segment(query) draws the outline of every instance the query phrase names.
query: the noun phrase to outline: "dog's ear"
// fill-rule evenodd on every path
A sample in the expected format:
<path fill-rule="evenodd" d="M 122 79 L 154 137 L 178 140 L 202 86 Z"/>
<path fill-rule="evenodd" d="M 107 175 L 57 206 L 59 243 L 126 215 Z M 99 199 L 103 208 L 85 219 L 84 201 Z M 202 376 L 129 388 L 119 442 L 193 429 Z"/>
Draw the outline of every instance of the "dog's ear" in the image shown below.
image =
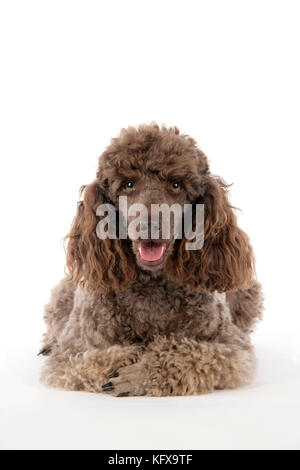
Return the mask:
<path fill-rule="evenodd" d="M 99 219 L 96 214 L 97 207 L 104 202 L 104 195 L 96 182 L 81 188 L 81 193 L 83 193 L 83 201 L 78 202 L 77 212 L 76 216 L 72 224 L 71 229 L 66 238 L 68 240 L 66 254 L 66 263 L 70 279 L 75 285 L 79 284 L 85 287 L 91 292 L 96 292 L 107 291 L 111 289 L 117 290 L 127 284 L 135 275 L 134 264 L 131 259 L 132 255 L 127 245 L 125 240 L 107 238 L 103 240 L 97 237 L 96 229 Z"/>
<path fill-rule="evenodd" d="M 173 267 L 173 272 L 176 278 L 182 280 L 192 287 L 212 291 L 224 292 L 248 286 L 254 275 L 254 259 L 251 246 L 247 235 L 238 227 L 236 217 L 227 195 L 227 185 L 220 179 L 207 175 L 205 185 L 205 191 L 199 202 L 204 204 L 204 242 L 201 250 L 189 251 L 185 249 L 187 239 L 182 239 L 177 247 L 176 263 Z"/>

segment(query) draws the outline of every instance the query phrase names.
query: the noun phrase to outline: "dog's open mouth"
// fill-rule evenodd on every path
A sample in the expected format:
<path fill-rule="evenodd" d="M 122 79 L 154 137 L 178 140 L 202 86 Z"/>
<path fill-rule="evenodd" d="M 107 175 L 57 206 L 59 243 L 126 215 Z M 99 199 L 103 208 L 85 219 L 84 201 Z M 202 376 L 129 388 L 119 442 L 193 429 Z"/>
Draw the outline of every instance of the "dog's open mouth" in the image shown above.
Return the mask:
<path fill-rule="evenodd" d="M 163 242 L 155 241 L 155 242 L 146 240 L 148 241 L 140 241 L 138 244 L 138 250 L 141 262 L 148 265 L 153 265 L 160 264 L 163 260 L 167 245 Z"/>

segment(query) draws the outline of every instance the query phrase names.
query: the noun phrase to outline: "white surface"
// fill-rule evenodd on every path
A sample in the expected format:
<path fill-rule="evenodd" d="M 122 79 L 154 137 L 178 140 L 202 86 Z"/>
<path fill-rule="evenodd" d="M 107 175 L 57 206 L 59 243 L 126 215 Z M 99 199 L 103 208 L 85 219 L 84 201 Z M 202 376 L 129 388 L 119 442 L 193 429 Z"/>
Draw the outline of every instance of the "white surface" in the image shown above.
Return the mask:
<path fill-rule="evenodd" d="M 0 7 L 1 81 L 0 88 L 1 228 L 0 401 L 0 448 L 299 448 L 300 371 L 299 256 L 299 179 L 300 139 L 299 2 L 295 1 L 157 1 L 26 1 L 1 1 Z M 212 171 L 235 183 L 231 189 L 232 203 L 242 209 L 240 224 L 250 236 L 256 253 L 258 277 L 263 284 L 266 297 L 265 318 L 255 336 L 260 364 L 256 382 L 248 388 L 191 398 L 167 399 L 121 399 L 48 390 L 38 383 L 39 360 L 35 357 L 43 329 L 42 312 L 51 288 L 63 276 L 64 256 L 62 241 L 74 216 L 79 187 L 94 180 L 98 156 L 121 127 L 152 121 L 174 125 L 193 136 L 210 159 Z"/>
<path fill-rule="evenodd" d="M 258 348 L 260 364 L 256 380 L 251 386 L 234 391 L 223 391 L 197 397 L 169 398 L 133 398 L 119 399 L 107 396 L 76 392 L 68 392 L 46 389 L 37 382 L 38 362 L 34 357 L 35 349 L 30 347 L 25 351 L 11 351 L 9 367 L 5 367 L 4 382 L 1 387 L 0 432 L 0 447 L 6 449 L 182 449 L 300 449 L 300 432 L 299 428 L 300 412 L 299 402 L 300 384 L 300 364 L 296 364 L 287 356 L 264 346 Z"/>

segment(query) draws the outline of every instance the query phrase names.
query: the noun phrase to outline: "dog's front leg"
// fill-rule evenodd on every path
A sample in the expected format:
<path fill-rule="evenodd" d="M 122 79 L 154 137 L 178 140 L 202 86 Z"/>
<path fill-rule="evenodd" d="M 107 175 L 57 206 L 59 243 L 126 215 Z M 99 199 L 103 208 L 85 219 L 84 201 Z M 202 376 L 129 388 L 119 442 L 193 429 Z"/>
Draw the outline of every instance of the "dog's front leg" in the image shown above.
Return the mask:
<path fill-rule="evenodd" d="M 46 360 L 42 372 L 41 380 L 47 385 L 62 388 L 69 390 L 80 390 L 98 393 L 103 391 L 102 385 L 110 380 L 117 370 L 133 364 L 140 360 L 143 352 L 142 348 L 136 345 L 128 346 L 115 345 L 101 350 L 97 349 L 93 349 L 78 353 L 70 353 L 70 351 L 61 347 L 51 351 L 51 355 Z M 112 387 L 107 387 L 107 392 L 112 391 Z"/>
<path fill-rule="evenodd" d="M 252 377 L 255 369 L 255 360 L 252 347 L 248 345 L 219 342 L 201 342 L 188 338 L 184 338 L 180 340 L 157 337 L 148 347 L 141 360 L 132 365 L 121 367 L 104 387 L 107 392 L 117 396 L 143 395 L 148 396 L 169 396 L 196 395 L 209 392 L 215 389 L 230 389 L 248 383 Z"/>

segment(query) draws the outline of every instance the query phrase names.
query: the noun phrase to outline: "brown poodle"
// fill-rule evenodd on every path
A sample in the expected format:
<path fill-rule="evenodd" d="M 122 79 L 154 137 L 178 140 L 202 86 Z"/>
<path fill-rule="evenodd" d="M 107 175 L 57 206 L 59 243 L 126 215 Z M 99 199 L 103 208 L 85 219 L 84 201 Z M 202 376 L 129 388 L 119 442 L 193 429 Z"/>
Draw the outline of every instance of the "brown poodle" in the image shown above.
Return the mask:
<path fill-rule="evenodd" d="M 130 127 L 114 139 L 99 159 L 99 166 L 95 181 L 82 189 L 83 201 L 79 202 L 76 216 L 68 236 L 67 261 L 69 276 L 58 284 L 46 309 L 45 320 L 48 328 L 41 353 L 47 356 L 41 377 L 46 384 L 71 390 L 83 390 L 121 396 L 140 396 L 196 395 L 218 389 L 233 388 L 250 382 L 255 370 L 255 358 L 249 335 L 262 313 L 262 298 L 260 286 L 254 278 L 254 263 L 252 251 L 247 235 L 238 227 L 235 215 L 227 197 L 227 188 L 224 182 L 211 174 L 206 157 L 192 138 L 180 134 L 177 128 L 168 128 L 155 125 L 144 125 L 137 128 Z M 120 195 L 127 196 L 129 206 L 134 203 L 143 203 L 147 208 L 156 203 L 179 204 L 183 211 L 184 204 L 204 204 L 204 243 L 200 250 L 186 250 L 186 238 L 154 239 L 99 238 L 96 231 L 99 220 L 96 211 L 99 204 L 110 203 L 117 208 Z"/>

